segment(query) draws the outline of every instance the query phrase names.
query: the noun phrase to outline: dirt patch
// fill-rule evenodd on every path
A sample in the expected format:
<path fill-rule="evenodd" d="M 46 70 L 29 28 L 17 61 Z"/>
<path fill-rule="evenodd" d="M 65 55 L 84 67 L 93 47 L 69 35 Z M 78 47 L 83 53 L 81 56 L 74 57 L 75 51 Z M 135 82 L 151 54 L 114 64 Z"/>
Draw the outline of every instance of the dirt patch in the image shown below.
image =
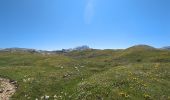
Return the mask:
<path fill-rule="evenodd" d="M 8 80 L 10 79 L 0 78 L 0 100 L 9 100 L 12 95 L 16 92 L 16 88 L 18 88 L 16 86 L 17 82 L 16 81 Z"/>

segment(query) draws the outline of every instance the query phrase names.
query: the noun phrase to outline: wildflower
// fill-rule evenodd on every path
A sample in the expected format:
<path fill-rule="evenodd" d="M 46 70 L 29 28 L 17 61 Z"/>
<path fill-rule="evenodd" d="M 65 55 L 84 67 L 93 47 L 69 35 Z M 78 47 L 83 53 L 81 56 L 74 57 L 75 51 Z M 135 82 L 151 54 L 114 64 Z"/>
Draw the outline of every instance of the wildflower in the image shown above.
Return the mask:
<path fill-rule="evenodd" d="M 121 95 L 123 97 L 128 98 L 129 96 L 129 95 L 123 92 L 119 93 L 119 95 Z"/>
<path fill-rule="evenodd" d="M 146 87 L 148 86 L 144 83 L 143 86 Z"/>
<path fill-rule="evenodd" d="M 131 75 L 133 75 L 133 73 L 131 72 L 128 73 Z"/>
<path fill-rule="evenodd" d="M 62 98 L 62 96 L 59 96 L 59 98 Z"/>
<path fill-rule="evenodd" d="M 149 99 L 151 99 L 151 96 L 147 94 L 144 94 L 144 98 L 148 100 Z"/>
<path fill-rule="evenodd" d="M 26 79 L 29 81 L 32 79 L 30 78 Z"/>
<path fill-rule="evenodd" d="M 27 80 L 25 79 L 23 79 L 24 84 Z"/>
<path fill-rule="evenodd" d="M 70 99 L 72 96 L 69 96 Z"/>
<path fill-rule="evenodd" d="M 46 95 L 45 94 L 45 99 L 48 100 L 50 96 Z"/>
<path fill-rule="evenodd" d="M 44 96 L 41 96 L 41 100 L 44 99 Z"/>
<path fill-rule="evenodd" d="M 25 94 L 25 97 L 27 97 L 29 96 Z"/>
<path fill-rule="evenodd" d="M 57 98 L 56 94 L 55 96 L 54 94 L 54 98 Z"/>
<path fill-rule="evenodd" d="M 137 78 L 133 78 L 133 80 L 137 80 Z"/>

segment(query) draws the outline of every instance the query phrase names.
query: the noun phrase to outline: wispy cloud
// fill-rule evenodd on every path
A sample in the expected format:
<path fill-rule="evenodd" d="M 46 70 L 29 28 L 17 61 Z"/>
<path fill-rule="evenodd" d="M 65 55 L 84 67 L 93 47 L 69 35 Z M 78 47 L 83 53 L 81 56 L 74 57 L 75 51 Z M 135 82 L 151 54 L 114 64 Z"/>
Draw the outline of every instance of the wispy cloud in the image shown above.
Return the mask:
<path fill-rule="evenodd" d="M 94 15 L 94 0 L 87 0 L 87 2 L 85 8 L 84 16 L 85 22 L 86 24 L 90 24 Z"/>

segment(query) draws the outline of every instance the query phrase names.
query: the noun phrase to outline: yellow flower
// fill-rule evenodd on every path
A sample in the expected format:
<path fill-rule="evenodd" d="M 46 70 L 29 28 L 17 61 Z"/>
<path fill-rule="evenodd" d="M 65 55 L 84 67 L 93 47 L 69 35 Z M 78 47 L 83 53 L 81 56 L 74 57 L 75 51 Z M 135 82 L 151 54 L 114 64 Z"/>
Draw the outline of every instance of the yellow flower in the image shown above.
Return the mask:
<path fill-rule="evenodd" d="M 129 95 L 123 92 L 120 92 L 119 95 L 123 97 L 128 98 L 129 96 Z"/>
<path fill-rule="evenodd" d="M 152 97 L 150 95 L 146 94 L 144 94 L 144 98 L 146 99 L 150 99 Z"/>
<path fill-rule="evenodd" d="M 137 78 L 133 78 L 133 80 L 137 80 Z"/>
<path fill-rule="evenodd" d="M 144 83 L 143 86 L 146 87 L 148 86 Z"/>

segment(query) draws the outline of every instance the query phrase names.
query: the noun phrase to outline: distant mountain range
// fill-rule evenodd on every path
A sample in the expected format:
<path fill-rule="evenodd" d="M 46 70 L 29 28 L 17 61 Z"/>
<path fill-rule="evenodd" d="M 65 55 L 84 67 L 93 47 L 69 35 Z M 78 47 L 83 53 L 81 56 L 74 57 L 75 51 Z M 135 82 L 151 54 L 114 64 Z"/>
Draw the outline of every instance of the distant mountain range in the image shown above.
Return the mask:
<path fill-rule="evenodd" d="M 163 47 L 162 49 L 170 50 L 170 46 L 165 46 L 167 47 Z"/>
<path fill-rule="evenodd" d="M 84 46 L 80 46 L 73 48 L 68 49 L 56 50 L 52 51 L 42 50 L 31 49 L 25 48 L 8 48 L 0 49 L 0 52 L 23 52 L 36 53 L 49 54 L 60 53 L 64 53 L 74 51 L 81 51 L 91 49 L 89 46 L 83 45 Z"/>
<path fill-rule="evenodd" d="M 42 50 L 31 49 L 25 48 L 10 48 L 0 49 L 0 52 L 22 52 L 35 53 L 50 54 L 61 53 L 65 53 L 73 51 L 80 51 L 93 49 L 86 45 L 82 45 L 84 46 L 80 46 L 73 48 L 68 49 L 56 50 L 52 51 Z M 159 49 L 166 50 L 170 50 L 170 46 L 166 46 L 161 48 L 155 48 L 151 46 L 145 45 L 137 45 L 130 47 L 125 50 L 133 50 L 131 51 L 136 50 L 148 50 Z"/>
<path fill-rule="evenodd" d="M 6 48 L 4 49 L 0 49 L 1 52 L 36 52 L 36 50 L 34 49 L 22 48 Z"/>

